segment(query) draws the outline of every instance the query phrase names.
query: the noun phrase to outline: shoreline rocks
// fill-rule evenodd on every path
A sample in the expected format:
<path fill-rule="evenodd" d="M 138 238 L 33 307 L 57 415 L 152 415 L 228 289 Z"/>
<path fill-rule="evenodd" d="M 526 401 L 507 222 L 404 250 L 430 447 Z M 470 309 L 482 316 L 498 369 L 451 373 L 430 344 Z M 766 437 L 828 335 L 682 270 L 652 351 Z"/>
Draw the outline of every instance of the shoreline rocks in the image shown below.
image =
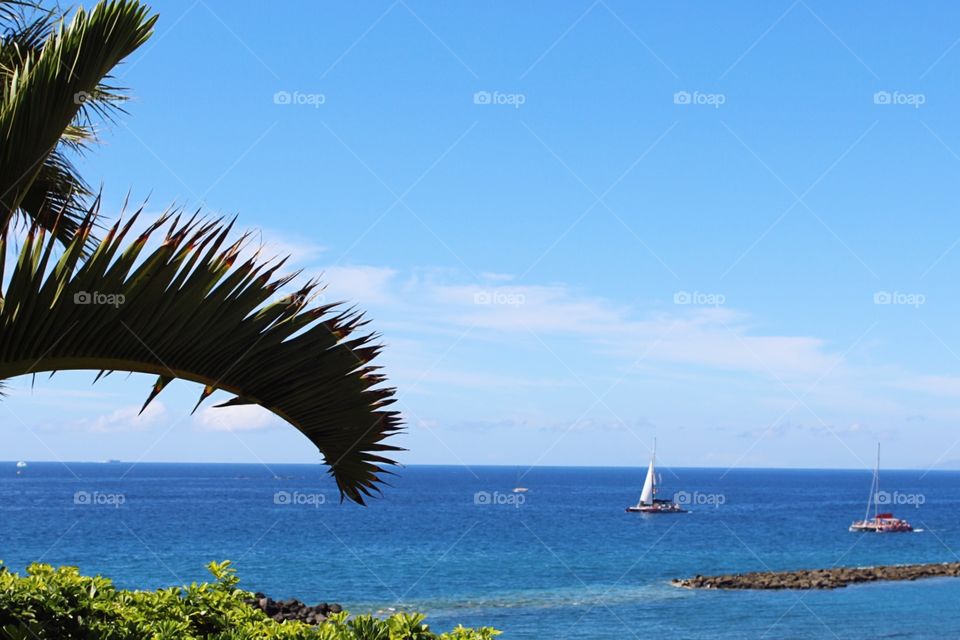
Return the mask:
<path fill-rule="evenodd" d="M 692 578 L 675 579 L 670 583 L 678 587 L 694 589 L 763 589 L 768 590 L 791 589 L 831 589 L 842 588 L 852 584 L 879 581 L 910 580 L 935 577 L 960 577 L 960 562 L 896 565 L 865 567 L 839 567 L 824 569 L 788 571 L 756 572 L 710 576 L 698 575 Z"/>
<path fill-rule="evenodd" d="M 293 598 L 281 600 L 274 600 L 262 593 L 256 592 L 253 599 L 245 601 L 251 606 L 259 609 L 278 622 L 289 620 L 295 620 L 311 624 L 319 624 L 326 620 L 327 616 L 333 613 L 338 613 L 342 611 L 341 605 L 333 603 L 321 603 L 311 606 Z"/>

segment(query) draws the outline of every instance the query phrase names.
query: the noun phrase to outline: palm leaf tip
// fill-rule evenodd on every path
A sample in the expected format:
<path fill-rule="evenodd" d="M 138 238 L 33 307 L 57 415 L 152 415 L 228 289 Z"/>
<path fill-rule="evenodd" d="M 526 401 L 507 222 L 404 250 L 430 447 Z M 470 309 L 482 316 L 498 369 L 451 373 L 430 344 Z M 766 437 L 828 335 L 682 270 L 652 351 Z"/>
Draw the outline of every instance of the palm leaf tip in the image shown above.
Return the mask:
<path fill-rule="evenodd" d="M 58 256 L 53 250 L 57 232 L 34 226 L 23 241 L 0 306 L 0 381 L 22 374 L 58 370 L 122 371 L 147 373 L 158 376 L 143 406 L 144 410 L 175 378 L 203 384 L 200 403 L 218 389 L 235 397 L 226 404 L 256 403 L 273 412 L 302 432 L 321 452 L 344 498 L 360 503 L 377 493 L 394 462 L 387 456 L 399 448 L 385 442 L 404 428 L 398 413 L 389 409 L 395 394 L 370 362 L 380 349 L 375 335 L 366 333 L 359 315 L 336 304 L 313 308 L 306 303 L 317 284 L 297 291 L 297 304 L 270 304 L 277 283 L 287 281 L 284 276 L 262 278 L 262 265 L 254 261 L 227 263 L 235 257 L 236 245 L 227 242 L 224 222 L 180 221 L 173 212 L 160 217 L 167 230 L 162 242 L 148 242 L 160 227 L 152 224 L 146 234 L 130 238 L 133 219 L 113 226 L 87 257 L 80 249 L 97 213 L 92 208 L 82 219 L 76 236 Z M 0 236 L 0 265 L 8 249 Z"/>

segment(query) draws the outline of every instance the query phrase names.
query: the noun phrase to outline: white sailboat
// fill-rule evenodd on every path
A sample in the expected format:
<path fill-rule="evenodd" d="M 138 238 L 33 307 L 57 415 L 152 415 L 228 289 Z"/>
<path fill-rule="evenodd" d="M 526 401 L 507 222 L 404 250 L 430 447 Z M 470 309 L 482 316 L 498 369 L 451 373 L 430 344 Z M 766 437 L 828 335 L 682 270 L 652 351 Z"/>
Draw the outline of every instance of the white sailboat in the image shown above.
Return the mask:
<path fill-rule="evenodd" d="M 658 491 L 658 485 L 663 483 L 658 481 L 658 476 L 655 469 L 656 447 L 656 439 L 654 439 L 653 453 L 649 465 L 639 500 L 637 504 L 626 508 L 626 512 L 655 513 L 685 513 L 680 505 L 670 500 L 656 498 Z"/>
<path fill-rule="evenodd" d="M 516 486 L 512 490 L 513 493 L 525 493 L 530 490 L 526 487 L 521 485 L 521 482 L 525 474 L 521 474 L 520 470 L 518 467 L 516 477 Z"/>
<path fill-rule="evenodd" d="M 878 442 L 876 465 L 874 471 L 864 519 L 852 523 L 848 530 L 852 532 L 874 532 L 878 533 L 901 532 L 910 532 L 915 529 L 905 520 L 894 517 L 892 513 L 880 513 L 878 497 L 880 493 L 879 482 L 880 446 Z M 873 517 L 870 516 L 872 506 Z"/>

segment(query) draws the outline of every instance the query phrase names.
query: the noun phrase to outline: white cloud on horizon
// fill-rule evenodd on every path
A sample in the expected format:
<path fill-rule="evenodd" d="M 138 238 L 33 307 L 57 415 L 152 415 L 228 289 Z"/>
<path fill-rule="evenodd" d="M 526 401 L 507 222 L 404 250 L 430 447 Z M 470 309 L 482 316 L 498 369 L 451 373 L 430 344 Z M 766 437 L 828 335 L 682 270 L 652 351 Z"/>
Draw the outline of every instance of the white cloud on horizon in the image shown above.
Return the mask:
<path fill-rule="evenodd" d="M 647 311 L 632 309 L 601 298 L 583 295 L 564 285 L 525 285 L 501 284 L 507 277 L 490 284 L 463 284 L 444 282 L 444 274 L 432 271 L 401 278 L 400 271 L 383 267 L 355 266 L 327 269 L 330 291 L 368 308 L 384 307 L 393 323 L 398 318 L 417 317 L 422 332 L 441 330 L 460 332 L 469 329 L 476 339 L 491 338 L 495 340 L 532 339 L 565 336 L 581 338 L 606 355 L 633 361 L 640 359 L 748 373 L 785 380 L 800 376 L 814 379 L 843 365 L 841 355 L 829 352 L 826 340 L 810 336 L 757 335 L 744 312 L 722 307 L 679 307 L 675 309 Z"/>
<path fill-rule="evenodd" d="M 281 420 L 269 411 L 257 405 L 239 405 L 241 406 L 223 407 L 219 408 L 212 406 L 205 407 L 199 410 L 193 419 L 194 425 L 203 430 L 222 432 L 235 431 L 252 431 L 264 429 L 282 424 Z"/>
<path fill-rule="evenodd" d="M 90 419 L 83 419 L 77 422 L 82 427 L 91 432 L 100 433 L 112 433 L 130 431 L 144 431 L 163 421 L 167 415 L 167 407 L 159 400 L 155 400 L 140 414 L 141 405 L 130 405 L 119 408 L 107 414 Z"/>
<path fill-rule="evenodd" d="M 506 273 L 464 284 L 463 274 L 446 269 L 401 270 L 369 265 L 331 268 L 326 279 L 335 295 L 355 302 L 375 320 L 373 328 L 384 334 L 388 357 L 396 364 L 387 369 L 404 394 L 435 395 L 450 387 L 469 389 L 515 388 L 550 393 L 555 389 L 580 387 L 579 377 L 589 380 L 601 370 L 615 380 L 624 369 L 658 380 L 673 380 L 692 389 L 716 383 L 734 389 L 758 416 L 760 425 L 782 413 L 809 412 L 830 422 L 856 420 L 855 415 L 878 427 L 921 409 L 929 415 L 948 415 L 932 406 L 913 406 L 890 389 L 910 390 L 945 399 L 960 396 L 960 377 L 922 375 L 896 363 L 865 362 L 861 356 L 875 349 L 868 331 L 852 344 L 839 344 L 819 336 L 763 333 L 762 319 L 728 305 L 706 306 L 673 304 L 671 291 L 661 301 L 629 306 L 579 291 L 563 283 L 519 285 Z M 485 367 L 469 355 L 450 356 L 445 351 L 453 345 L 490 355 Z M 579 363 L 585 356 L 598 367 L 589 371 L 563 361 Z M 538 372 L 553 367 L 555 376 Z M 697 397 L 710 398 L 701 388 Z M 608 382 L 597 382 L 600 391 Z"/>

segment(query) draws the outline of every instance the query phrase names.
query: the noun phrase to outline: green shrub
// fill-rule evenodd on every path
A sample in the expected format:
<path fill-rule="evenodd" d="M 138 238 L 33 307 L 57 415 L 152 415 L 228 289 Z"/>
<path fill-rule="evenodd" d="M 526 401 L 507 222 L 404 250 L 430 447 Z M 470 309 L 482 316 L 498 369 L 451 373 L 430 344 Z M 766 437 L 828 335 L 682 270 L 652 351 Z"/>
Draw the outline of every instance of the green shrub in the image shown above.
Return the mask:
<path fill-rule="evenodd" d="M 23 576 L 9 571 L 0 562 L 0 640 L 240 640 L 490 640 L 500 633 L 492 628 L 470 629 L 459 627 L 448 633 L 437 634 L 429 630 L 422 615 L 401 613 L 382 619 L 367 615 L 351 617 L 347 612 L 333 614 L 322 624 L 314 626 L 294 621 L 278 622 L 244 601 L 254 595 L 237 587 L 239 580 L 229 561 L 207 565 L 216 581 L 151 591 L 118 590 L 107 578 L 82 576 L 76 567 L 54 567 L 44 564 L 31 564 Z"/>

